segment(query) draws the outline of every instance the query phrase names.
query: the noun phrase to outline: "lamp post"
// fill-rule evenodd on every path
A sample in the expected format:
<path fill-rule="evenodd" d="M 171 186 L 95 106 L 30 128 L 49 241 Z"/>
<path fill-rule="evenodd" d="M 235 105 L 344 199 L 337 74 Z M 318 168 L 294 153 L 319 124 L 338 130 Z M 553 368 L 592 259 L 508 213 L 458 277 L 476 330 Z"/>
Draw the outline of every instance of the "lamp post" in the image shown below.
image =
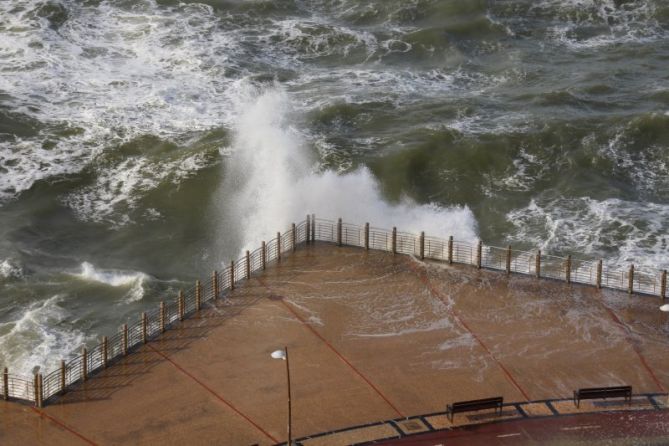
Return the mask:
<path fill-rule="evenodd" d="M 291 391 L 290 372 L 288 351 L 287 346 L 282 349 L 278 350 L 271 353 L 271 357 L 274 359 L 280 359 L 286 362 L 287 391 L 288 397 L 287 401 L 288 403 L 288 424 L 287 428 L 288 436 L 288 445 L 292 446 L 292 419 L 291 396 Z"/>

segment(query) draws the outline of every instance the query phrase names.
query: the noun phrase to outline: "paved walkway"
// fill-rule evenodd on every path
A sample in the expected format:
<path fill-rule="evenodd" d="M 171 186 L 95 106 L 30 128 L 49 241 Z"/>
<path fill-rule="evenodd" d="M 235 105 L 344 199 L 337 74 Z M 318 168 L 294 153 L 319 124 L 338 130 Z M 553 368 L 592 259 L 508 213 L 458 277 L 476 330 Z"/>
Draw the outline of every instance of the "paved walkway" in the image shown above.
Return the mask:
<path fill-rule="evenodd" d="M 423 413 L 443 412 L 446 402 L 499 395 L 512 402 L 569 397 L 574 388 L 623 384 L 633 385 L 635 393 L 663 393 L 669 385 L 667 319 L 657 311 L 658 298 L 643 297 L 500 273 L 418 261 L 406 256 L 321 244 L 301 249 L 202 311 L 40 410 L 17 404 L 0 403 L 0 444 L 194 444 L 267 445 L 286 440 L 285 365 L 268 354 L 286 344 L 290 349 L 293 386 L 294 437 L 299 437 Z"/>

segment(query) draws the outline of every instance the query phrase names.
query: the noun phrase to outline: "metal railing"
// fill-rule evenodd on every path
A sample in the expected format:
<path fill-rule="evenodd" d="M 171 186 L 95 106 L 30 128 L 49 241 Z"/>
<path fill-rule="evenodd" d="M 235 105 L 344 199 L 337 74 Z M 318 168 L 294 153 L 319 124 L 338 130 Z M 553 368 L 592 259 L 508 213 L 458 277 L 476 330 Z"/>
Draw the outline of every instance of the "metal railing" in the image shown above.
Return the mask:
<path fill-rule="evenodd" d="M 119 332 L 108 338 L 103 336 L 101 343 L 89 349 L 85 348 L 68 361 L 62 360 L 59 368 L 45 375 L 39 374 L 29 377 L 11 374 L 4 368 L 0 397 L 33 402 L 40 407 L 49 399 L 66 392 L 69 387 L 87 379 L 127 354 L 132 350 L 158 336 L 190 315 L 199 311 L 205 303 L 218 299 L 233 289 L 238 282 L 250 279 L 253 274 L 265 270 L 269 264 L 279 262 L 284 255 L 294 251 L 302 244 L 319 241 L 415 256 L 420 258 L 474 266 L 483 268 L 589 285 L 659 296 L 666 298 L 667 271 L 635 270 L 633 264 L 626 270 L 612 268 L 601 261 L 583 260 L 546 255 L 538 251 L 522 251 L 474 243 L 415 234 L 372 227 L 367 223 L 362 226 L 330 220 L 318 219 L 311 215 L 301 222 L 290 227 L 252 252 L 247 250 L 243 257 L 230 263 L 223 271 L 214 271 L 210 279 L 202 282 L 198 280 L 191 289 L 180 292 L 173 301 L 160 303 L 159 307 L 143 313 L 133 324 L 124 324 Z"/>

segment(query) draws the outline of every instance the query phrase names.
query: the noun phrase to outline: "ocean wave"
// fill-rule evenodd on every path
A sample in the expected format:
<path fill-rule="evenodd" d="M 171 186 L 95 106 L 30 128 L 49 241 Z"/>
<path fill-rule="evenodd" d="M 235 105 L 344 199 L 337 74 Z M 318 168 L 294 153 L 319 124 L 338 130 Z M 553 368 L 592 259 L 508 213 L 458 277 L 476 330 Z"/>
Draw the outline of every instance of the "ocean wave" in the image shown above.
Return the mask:
<path fill-rule="evenodd" d="M 476 236 L 476 221 L 470 209 L 465 206 L 444 207 L 431 203 L 418 203 L 406 196 L 398 202 L 390 203 L 384 198 L 377 181 L 368 169 L 364 168 L 342 174 L 329 170 L 319 171 L 299 134 L 290 125 L 293 109 L 286 93 L 275 89 L 267 91 L 250 91 L 247 104 L 240 112 L 240 120 L 236 127 L 232 155 L 225 168 L 225 180 L 219 193 L 221 224 L 229 237 L 234 226 L 243 228 L 243 232 L 237 235 L 243 246 L 253 246 L 291 222 L 303 219 L 306 211 L 325 217 L 340 217 L 352 222 L 367 222 L 379 226 L 387 226 L 389 222 L 407 231 L 419 232 L 423 230 L 431 235 L 445 237 L 452 235 L 465 240 L 474 240 Z"/>
<path fill-rule="evenodd" d="M 20 315 L 18 319 L 0 324 L 0 363 L 10 366 L 10 373 L 28 376 L 32 375 L 33 366 L 39 365 L 42 372 L 53 370 L 61 358 L 68 358 L 73 350 L 83 345 L 87 337 L 79 330 L 71 326 L 71 316 L 64 308 L 59 305 L 62 300 L 62 296 L 56 295 L 44 300 L 31 303 Z"/>
<path fill-rule="evenodd" d="M 143 298 L 145 291 L 144 286 L 147 281 L 150 280 L 149 276 L 141 272 L 137 272 L 117 270 L 103 270 L 97 268 L 89 262 L 84 262 L 81 266 L 81 271 L 72 275 L 82 280 L 126 289 L 125 302 L 133 302 Z"/>
<path fill-rule="evenodd" d="M 549 253 L 581 255 L 592 258 L 605 258 L 609 264 L 625 268 L 631 263 L 652 268 L 668 268 L 669 264 L 665 255 L 669 247 L 668 227 L 669 217 L 669 205 L 657 203 L 642 203 L 614 198 L 599 200 L 587 197 L 575 198 L 564 197 L 555 199 L 533 199 L 526 207 L 510 211 L 505 218 L 515 229 L 507 238 L 509 243 L 530 244 Z"/>

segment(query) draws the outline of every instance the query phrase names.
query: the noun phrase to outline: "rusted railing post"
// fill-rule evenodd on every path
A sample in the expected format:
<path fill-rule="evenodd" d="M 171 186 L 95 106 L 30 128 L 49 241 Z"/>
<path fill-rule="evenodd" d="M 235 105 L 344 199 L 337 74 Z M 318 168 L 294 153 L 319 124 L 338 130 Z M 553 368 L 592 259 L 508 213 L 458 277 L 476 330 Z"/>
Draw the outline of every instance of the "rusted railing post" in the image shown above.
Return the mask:
<path fill-rule="evenodd" d="M 453 263 L 453 236 L 449 236 L 448 243 L 448 251 L 447 255 L 448 263 L 451 264 Z"/>
<path fill-rule="evenodd" d="M 365 222 L 364 233 L 364 248 L 367 250 L 369 250 L 369 239 L 370 227 L 368 221 L 366 224 Z"/>
<path fill-rule="evenodd" d="M 67 383 L 66 379 L 67 373 L 67 367 L 65 364 L 65 360 L 61 358 L 60 363 L 60 394 L 62 395 L 64 394 L 66 389 L 67 389 Z"/>
<path fill-rule="evenodd" d="M 282 250 L 281 243 L 281 233 L 279 232 L 277 232 L 277 260 L 280 261 L 281 259 L 281 254 Z"/>
<path fill-rule="evenodd" d="M 296 248 L 296 240 L 297 236 L 296 225 L 295 223 L 292 223 L 291 227 L 292 237 L 292 251 L 295 252 Z"/>
<path fill-rule="evenodd" d="M 629 268 L 628 277 L 628 292 L 629 294 L 633 294 L 634 280 L 634 266 L 632 263 Z"/>
<path fill-rule="evenodd" d="M 123 324 L 122 331 L 122 341 L 123 355 L 126 356 L 128 352 L 128 326 L 127 324 Z"/>
<path fill-rule="evenodd" d="M 178 304 L 179 320 L 183 322 L 185 311 L 185 302 L 183 290 L 180 290 L 178 296 Z"/>
<path fill-rule="evenodd" d="M 666 299 L 667 276 L 667 271 L 663 270 L 661 275 L 660 296 L 664 301 L 665 297 Z"/>
<path fill-rule="evenodd" d="M 312 242 L 315 242 L 316 240 L 316 218 L 315 214 L 312 214 L 311 222 L 312 226 L 311 234 L 312 238 Z"/>
<path fill-rule="evenodd" d="M 262 270 L 265 270 L 266 268 L 266 242 L 264 241 L 262 241 L 261 248 L 261 264 Z"/>
<path fill-rule="evenodd" d="M 391 242 L 392 252 L 394 255 L 397 251 L 397 231 L 396 227 L 393 227 L 392 232 L 392 238 Z"/>
<path fill-rule="evenodd" d="M 103 336 L 102 339 L 101 348 L 102 358 L 103 368 L 107 368 L 108 356 L 108 340 L 107 336 Z"/>
<path fill-rule="evenodd" d="M 198 312 L 201 308 L 201 284 L 200 280 L 196 280 L 195 287 L 195 308 Z"/>
<path fill-rule="evenodd" d="M 537 278 L 541 278 L 541 250 L 537 250 L 535 261 L 535 273 Z"/>
<path fill-rule="evenodd" d="M 507 275 L 511 273 L 511 266 L 512 252 L 512 248 L 510 245 L 507 247 L 506 260 L 506 271 Z"/>
<path fill-rule="evenodd" d="M 82 351 L 82 381 L 86 381 L 88 377 L 88 359 L 87 350 L 85 346 Z"/>
<path fill-rule="evenodd" d="M 420 258 L 422 261 L 425 257 L 424 250 L 425 252 L 425 232 L 423 231 L 421 231 L 419 243 L 420 257 Z"/>
<path fill-rule="evenodd" d="M 147 331 L 147 316 L 146 312 L 143 312 L 141 317 L 142 321 L 142 341 L 145 345 L 146 344 L 148 340 Z"/>
<path fill-rule="evenodd" d="M 245 260 L 245 266 L 246 280 L 249 280 L 251 275 L 251 274 L 250 251 L 246 249 Z"/>
<path fill-rule="evenodd" d="M 566 260 L 565 269 L 565 278 L 567 283 L 571 283 L 571 275 L 572 259 L 571 255 L 568 255 Z"/>
<path fill-rule="evenodd" d="M 602 279 L 603 261 L 600 259 L 597 264 L 596 275 L 596 287 L 601 290 L 602 284 Z"/>
<path fill-rule="evenodd" d="M 6 366 L 3 371 L 3 399 L 8 401 L 9 397 L 9 378 L 8 369 Z"/>
<path fill-rule="evenodd" d="M 306 215 L 305 232 L 305 238 L 306 244 L 310 244 L 311 234 L 310 235 L 311 229 L 311 219 L 309 214 Z"/>
<path fill-rule="evenodd" d="M 34 376 L 34 390 L 35 406 L 39 408 L 43 407 L 43 399 L 42 378 L 42 374 L 37 372 Z"/>
<path fill-rule="evenodd" d="M 38 379 L 38 383 L 39 393 L 38 391 L 39 402 L 38 407 L 41 408 L 43 407 L 44 396 L 43 381 L 43 377 L 42 373 L 38 373 L 37 375 Z"/>
<path fill-rule="evenodd" d="M 60 364 L 60 393 L 61 395 L 65 393 L 66 391 L 66 365 L 65 360 L 61 359 Z"/>
<path fill-rule="evenodd" d="M 163 333 L 165 332 L 166 315 L 165 312 L 165 304 L 162 300 L 160 303 L 159 312 L 159 320 L 160 332 Z"/>
<path fill-rule="evenodd" d="M 340 217 L 337 222 L 336 231 L 336 241 L 338 246 L 342 246 L 342 220 Z"/>
<path fill-rule="evenodd" d="M 482 250 L 483 244 L 481 240 L 479 240 L 477 245 L 476 264 L 477 268 L 480 269 L 482 268 Z"/>
<path fill-rule="evenodd" d="M 218 273 L 215 269 L 212 273 L 212 284 L 213 300 L 219 299 L 218 298 L 220 292 L 219 289 Z"/>
<path fill-rule="evenodd" d="M 235 282 L 235 268 L 234 261 L 232 261 L 231 260 L 229 269 L 230 285 L 230 290 L 232 290 L 236 287 L 234 286 Z"/>

